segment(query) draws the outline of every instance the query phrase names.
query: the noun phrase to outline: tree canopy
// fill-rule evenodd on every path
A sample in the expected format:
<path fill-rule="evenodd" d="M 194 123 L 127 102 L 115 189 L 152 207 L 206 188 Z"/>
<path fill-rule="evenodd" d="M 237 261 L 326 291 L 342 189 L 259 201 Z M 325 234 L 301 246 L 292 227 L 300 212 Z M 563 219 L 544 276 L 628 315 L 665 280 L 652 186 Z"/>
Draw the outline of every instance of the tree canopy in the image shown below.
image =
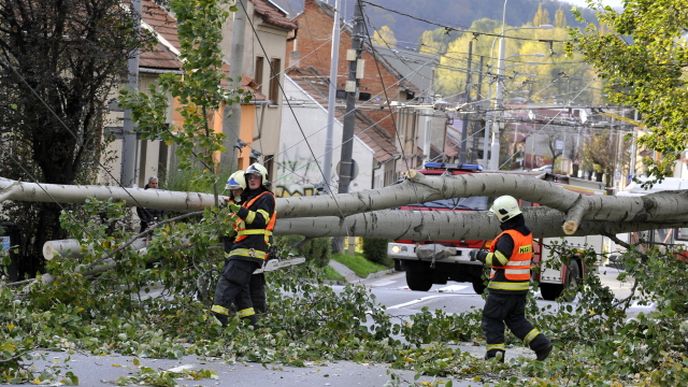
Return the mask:
<path fill-rule="evenodd" d="M 639 139 L 639 144 L 662 154 L 659 161 L 646 156 L 645 161 L 649 167 L 647 174 L 660 177 L 670 173 L 674 165 L 688 146 L 688 132 L 685 127 L 688 122 L 688 89 L 686 85 L 688 60 L 688 41 L 685 36 L 688 23 L 688 0 L 635 0 L 625 2 L 625 7 L 620 13 L 609 7 L 596 6 L 601 25 L 590 24 L 584 31 L 570 30 L 575 40 L 573 46 L 592 64 L 599 75 L 606 81 L 605 90 L 611 102 L 636 108 L 643 124 L 649 128 L 650 134 Z"/>
<path fill-rule="evenodd" d="M 104 144 L 103 133 L 108 98 L 120 82 L 128 58 L 135 48 L 142 46 L 151 37 L 146 33 L 135 30 L 131 11 L 118 0 L 50 2 L 37 2 L 33 0 L 1 0 L 0 5 L 0 130 L 0 175 L 24 180 L 66 184 L 93 181 Z M 16 208 L 5 213 L 11 222 L 21 224 L 26 234 L 21 250 L 22 271 L 31 275 L 41 266 L 37 258 L 45 238 L 56 238 L 60 235 L 58 217 L 60 208 L 55 204 Z"/>

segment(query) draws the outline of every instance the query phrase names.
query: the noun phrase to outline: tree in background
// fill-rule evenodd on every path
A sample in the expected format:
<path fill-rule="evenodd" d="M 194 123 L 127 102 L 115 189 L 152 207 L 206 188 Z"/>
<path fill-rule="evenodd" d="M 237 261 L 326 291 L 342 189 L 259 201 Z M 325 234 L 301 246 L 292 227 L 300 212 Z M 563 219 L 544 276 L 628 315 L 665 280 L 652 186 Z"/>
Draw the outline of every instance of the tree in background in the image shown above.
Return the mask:
<path fill-rule="evenodd" d="M 688 88 L 686 84 L 686 67 L 688 63 L 688 45 L 685 38 L 686 27 L 688 23 L 688 3 L 684 0 L 638 0 L 625 2 L 625 8 L 618 12 L 609 7 L 602 7 L 589 2 L 596 11 L 602 27 L 591 24 L 583 31 L 572 30 L 571 34 L 575 40 L 571 47 L 581 52 L 606 82 L 605 90 L 613 103 L 635 107 L 642 117 L 643 123 L 649 128 L 650 134 L 639 138 L 640 145 L 663 154 L 661 160 L 643 159 L 649 168 L 648 175 L 659 177 L 669 174 L 682 153 L 688 146 L 688 133 L 685 129 L 688 121 Z"/>
<path fill-rule="evenodd" d="M 102 135 L 108 95 L 117 87 L 126 68 L 126 62 L 133 49 L 141 46 L 149 39 L 149 35 L 135 31 L 131 11 L 118 0 L 51 2 L 38 2 L 31 0 L 0 0 L 0 127 L 4 133 L 0 146 L 0 175 L 27 181 L 67 184 L 92 182 L 103 147 Z M 60 208 L 57 204 L 28 205 L 5 206 L 5 214 L 12 223 L 18 224 L 23 232 L 19 252 L 20 274 L 32 275 L 42 267 L 41 251 L 44 240 L 60 238 L 59 216 Z"/>
<path fill-rule="evenodd" d="M 396 47 L 397 41 L 393 30 L 387 25 L 384 25 L 374 32 L 372 40 L 374 44 L 385 47 L 389 46 L 390 47 Z"/>
<path fill-rule="evenodd" d="M 567 26 L 566 15 L 562 8 L 558 8 L 555 14 L 555 18 L 554 25 L 557 28 L 566 28 Z"/>
<path fill-rule="evenodd" d="M 579 104 L 598 104 L 602 102 L 601 84 L 590 65 L 583 62 L 581 55 L 569 50 L 563 42 L 570 39 L 569 32 L 566 26 L 566 13 L 560 8 L 555 15 L 556 27 L 547 29 L 532 27 L 551 24 L 549 14 L 541 4 L 533 17 L 533 23 L 517 27 L 505 25 L 505 45 L 503 82 L 505 103 L 514 98 L 522 102 L 549 103 L 553 104 L 573 102 Z M 473 75 L 478 74 L 477 64 L 483 55 L 486 64 L 482 70 L 484 75 L 481 89 L 484 93 L 483 98 L 487 98 L 488 90 L 494 89 L 497 74 L 499 51 L 498 36 L 502 31 L 501 21 L 489 19 L 480 19 L 473 22 L 469 30 L 494 34 L 490 36 L 467 33 L 462 33 L 447 44 L 447 48 L 440 58 L 440 65 L 437 71 L 437 83 L 439 92 L 446 96 L 461 94 L 465 88 L 469 41 L 473 40 Z M 423 34 L 421 41 L 421 51 L 440 46 L 435 32 Z M 473 85 L 477 88 L 477 76 L 473 76 Z"/>
<path fill-rule="evenodd" d="M 550 24 L 550 18 L 548 10 L 543 8 L 542 3 L 539 3 L 535 14 L 531 23 L 535 26 Z"/>
<path fill-rule="evenodd" d="M 192 179 L 211 187 L 218 203 L 220 172 L 220 153 L 223 149 L 223 134 L 213 130 L 213 118 L 218 117 L 215 113 L 233 103 L 239 103 L 249 97 L 243 89 L 231 90 L 221 87 L 221 81 L 224 77 L 221 47 L 222 35 L 221 29 L 229 14 L 226 0 L 171 0 L 168 4 L 171 10 L 176 16 L 182 63 L 182 76 L 175 74 L 162 74 L 158 83 L 151 86 L 147 93 L 123 89 L 121 93 L 121 105 L 132 109 L 133 115 L 138 124 L 138 130 L 144 139 L 161 139 L 169 144 L 176 143 L 180 169 L 189 171 L 197 167 L 201 173 L 192 175 Z M 169 128 L 165 121 L 168 108 L 168 96 L 171 96 L 180 103 L 178 110 L 184 121 L 181 127 Z M 237 11 L 236 7 L 230 7 L 230 11 Z"/>

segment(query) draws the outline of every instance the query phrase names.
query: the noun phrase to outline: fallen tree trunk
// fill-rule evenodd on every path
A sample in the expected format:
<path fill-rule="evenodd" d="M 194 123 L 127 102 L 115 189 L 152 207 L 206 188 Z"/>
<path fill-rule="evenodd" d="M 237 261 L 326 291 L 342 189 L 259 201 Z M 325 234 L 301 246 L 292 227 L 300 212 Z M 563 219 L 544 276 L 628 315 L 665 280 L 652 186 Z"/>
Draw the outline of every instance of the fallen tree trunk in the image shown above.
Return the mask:
<path fill-rule="evenodd" d="M 491 239 L 500 232 L 498 220 L 486 212 L 415 211 L 384 210 L 349 216 L 342 221 L 337 217 L 325 217 L 282 219 L 277 222 L 274 234 L 281 235 L 293 234 L 311 237 L 336 236 L 362 236 L 395 240 L 401 239 L 420 240 L 484 240 Z M 608 221 L 598 220 L 584 221 L 573 235 L 588 235 L 609 234 L 663 228 L 684 227 L 688 225 L 688 215 L 653 221 Z M 559 211 L 541 207 L 523 209 L 526 223 L 533 232 L 535 237 L 553 237 L 570 235 L 564 232 L 561 226 L 566 216 Z"/>
<path fill-rule="evenodd" d="M 401 206 L 409 204 L 458 197 L 511 195 L 524 200 L 537 203 L 559 211 L 558 224 L 548 224 L 566 235 L 576 234 L 581 221 L 626 222 L 633 224 L 657 224 L 656 228 L 662 228 L 667 219 L 679 219 L 688 214 L 688 191 L 670 191 L 651 194 L 640 197 L 588 196 L 567 190 L 558 185 L 529 176 L 509 173 L 481 173 L 447 176 L 426 176 L 411 170 L 402 183 L 378 189 L 345 194 L 304 197 L 278 198 L 276 202 L 279 222 L 283 223 L 287 218 L 329 216 L 346 219 L 346 224 L 359 224 L 369 220 L 372 215 L 357 216 L 349 219 L 351 215 Z M 83 201 L 89 198 L 122 200 L 131 205 L 178 211 L 191 211 L 214 205 L 214 197 L 209 194 L 113 187 L 105 186 L 69 186 L 49 184 L 26 183 L 0 178 L 0 200 L 10 200 L 71 203 Z M 470 224 L 451 225 L 462 230 L 477 227 L 489 227 L 489 218 L 483 214 Z M 401 233 L 408 226 L 392 222 L 387 225 L 392 228 L 386 233 Z M 424 215 L 422 222 L 434 221 L 433 215 Z M 349 235 L 367 235 L 352 231 Z"/>

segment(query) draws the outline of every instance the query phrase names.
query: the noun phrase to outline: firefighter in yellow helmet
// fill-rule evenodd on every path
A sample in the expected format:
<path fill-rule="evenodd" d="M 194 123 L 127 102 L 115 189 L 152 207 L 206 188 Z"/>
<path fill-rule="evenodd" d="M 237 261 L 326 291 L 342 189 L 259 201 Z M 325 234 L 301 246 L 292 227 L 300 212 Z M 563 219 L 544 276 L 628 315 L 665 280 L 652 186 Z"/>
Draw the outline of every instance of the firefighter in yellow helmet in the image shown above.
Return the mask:
<path fill-rule="evenodd" d="M 256 321 L 256 311 L 250 296 L 251 290 L 250 286 L 253 272 L 261 267 L 267 258 L 273 229 L 276 221 L 275 202 L 273 194 L 268 190 L 267 169 L 259 163 L 254 163 L 244 171 L 244 175 L 246 187 L 240 195 L 241 203 L 229 202 L 228 207 L 229 211 L 235 214 L 237 219 L 234 225 L 236 236 L 228 254 L 228 259 L 216 287 L 214 303 L 211 309 L 221 323 L 226 324 L 232 303 L 236 305 L 239 316 L 243 318 L 248 318 L 254 325 Z M 264 307 L 256 305 L 259 309 Z M 264 296 L 264 290 L 260 293 Z"/>
<path fill-rule="evenodd" d="M 502 232 L 494 239 L 489 250 L 480 250 L 473 256 L 491 269 L 487 300 L 483 310 L 482 326 L 487 342 L 486 359 L 495 358 L 503 362 L 505 351 L 504 328 L 505 324 L 512 332 L 535 352 L 538 360 L 545 360 L 552 350 L 552 345 L 549 339 L 530 323 L 525 317 L 525 308 L 529 287 L 531 262 L 533 254 L 533 239 L 531 231 L 526 225 L 517 201 L 514 197 L 505 195 L 497 198 L 489 210 L 498 218 Z"/>
<path fill-rule="evenodd" d="M 251 302 L 255 310 L 258 314 L 267 312 L 267 305 L 265 291 L 265 275 L 262 273 L 254 273 L 251 277 L 249 285 Z M 243 201 L 241 196 L 247 187 L 244 170 L 236 170 L 228 179 L 225 188 L 229 193 L 227 203 L 235 203 L 239 204 Z M 234 239 L 236 235 L 236 231 L 232 228 L 231 230 L 225 230 L 222 236 L 222 240 L 225 253 L 231 252 L 234 244 Z"/>

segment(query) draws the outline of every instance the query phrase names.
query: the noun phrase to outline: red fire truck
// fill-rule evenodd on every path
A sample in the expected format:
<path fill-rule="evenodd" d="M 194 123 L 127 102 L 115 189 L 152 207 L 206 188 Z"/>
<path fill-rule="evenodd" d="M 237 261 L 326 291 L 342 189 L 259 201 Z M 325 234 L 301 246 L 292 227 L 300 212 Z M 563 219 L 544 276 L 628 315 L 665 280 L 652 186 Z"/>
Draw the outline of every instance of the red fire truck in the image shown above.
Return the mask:
<path fill-rule="evenodd" d="M 412 290 L 427 291 L 435 284 L 445 284 L 450 280 L 458 282 L 470 282 L 475 292 L 481 295 L 485 288 L 485 271 L 481 262 L 470 260 L 470 252 L 487 246 L 488 241 L 478 240 L 427 241 L 398 240 L 388 244 L 387 255 L 394 260 L 396 269 L 405 272 L 408 287 Z M 559 296 L 565 287 L 577 283 L 588 270 L 576 256 L 561 261 L 567 262 L 555 270 L 544 264 L 541 271 L 534 271 L 534 280 L 539 282 L 542 296 L 547 300 L 553 300 Z M 424 211 L 487 211 L 493 198 L 478 196 L 476 197 L 446 199 L 400 207 L 401 210 Z M 538 240 L 534 247 L 534 265 L 539 265 L 548 260 L 559 256 L 556 249 L 548 248 L 564 241 L 570 246 L 583 248 L 592 247 L 598 252 L 602 250 L 602 237 L 598 236 L 583 237 L 551 238 Z M 482 167 L 475 164 L 463 164 L 427 163 L 420 173 L 430 175 L 478 173 L 482 171 Z M 583 180 L 546 174 L 541 177 L 560 185 L 564 188 L 587 195 L 602 194 L 600 187 L 591 187 L 589 182 Z M 523 202 L 522 206 L 529 206 L 532 204 Z"/>
<path fill-rule="evenodd" d="M 481 295 L 485 288 L 482 276 L 483 272 L 483 265 L 478 261 L 471 261 L 470 252 L 485 246 L 484 240 L 438 241 L 424 241 L 398 240 L 388 244 L 387 255 L 395 261 L 395 269 L 406 271 L 406 279 L 408 287 L 413 290 L 426 291 L 430 289 L 433 284 L 446 284 L 448 280 L 472 283 L 475 292 Z M 399 207 L 401 210 L 424 211 L 485 211 L 489 209 L 490 199 L 485 196 L 445 199 Z M 418 172 L 427 175 L 440 175 L 447 174 L 456 175 L 470 173 L 479 173 L 483 168 L 476 164 L 452 164 L 429 162 Z"/>

